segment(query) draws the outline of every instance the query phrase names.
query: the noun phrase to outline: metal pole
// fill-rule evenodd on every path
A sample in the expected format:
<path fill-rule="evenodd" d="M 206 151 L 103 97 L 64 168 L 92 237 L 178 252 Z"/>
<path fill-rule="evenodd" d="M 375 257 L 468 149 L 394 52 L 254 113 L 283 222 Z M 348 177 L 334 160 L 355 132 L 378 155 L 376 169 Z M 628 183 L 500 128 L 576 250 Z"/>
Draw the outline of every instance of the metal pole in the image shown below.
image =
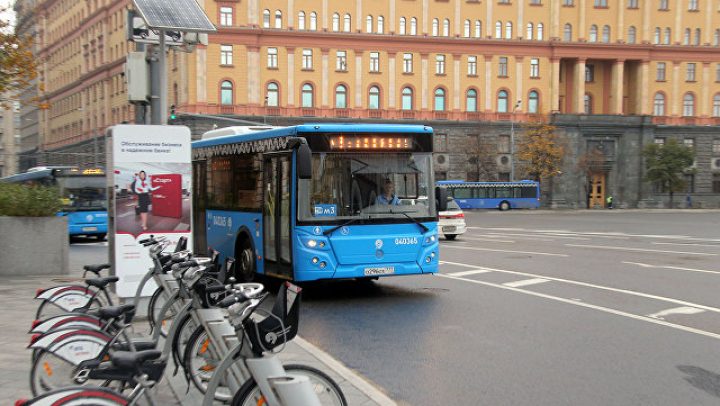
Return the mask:
<path fill-rule="evenodd" d="M 515 175 L 514 144 L 514 111 L 521 105 L 521 100 L 518 100 L 512 110 L 511 115 L 511 131 L 510 138 L 511 160 L 511 177 L 510 181 L 513 182 L 515 181 Z"/>
<path fill-rule="evenodd" d="M 167 125 L 167 119 L 168 121 L 167 113 L 168 109 L 167 98 L 168 89 L 167 88 L 167 76 L 166 49 L 166 33 L 164 30 L 160 30 L 159 35 L 159 45 L 160 51 L 159 58 L 160 82 L 160 86 L 159 90 L 161 123 L 163 125 Z"/>
<path fill-rule="evenodd" d="M 162 113 L 160 100 L 161 96 L 160 82 L 161 82 L 163 76 L 161 72 L 159 58 L 160 60 L 160 46 L 155 45 L 151 47 L 150 62 L 150 124 L 155 125 L 162 125 Z"/>

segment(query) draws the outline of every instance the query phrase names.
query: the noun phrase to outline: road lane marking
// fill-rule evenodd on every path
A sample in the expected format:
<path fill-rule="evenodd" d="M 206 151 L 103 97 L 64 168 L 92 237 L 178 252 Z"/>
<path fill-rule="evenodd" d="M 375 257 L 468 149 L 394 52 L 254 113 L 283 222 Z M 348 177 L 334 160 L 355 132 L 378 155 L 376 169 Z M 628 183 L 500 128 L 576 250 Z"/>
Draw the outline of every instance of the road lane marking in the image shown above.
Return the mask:
<path fill-rule="evenodd" d="M 508 290 L 519 293 L 551 300 L 576 306 L 583 307 L 615 315 L 636 320 L 642 321 L 704 336 L 720 340 L 720 334 L 710 332 L 694 328 L 668 322 L 658 319 L 625 312 L 601 306 L 593 305 L 587 303 L 531 291 L 523 289 L 511 287 L 493 283 L 441 274 L 435 275 L 444 278 L 457 280 L 485 286 Z"/>
<path fill-rule="evenodd" d="M 594 249 L 617 250 L 624 251 L 647 252 L 659 253 L 680 254 L 688 255 L 709 256 L 716 256 L 719 254 L 711 253 L 701 253 L 695 252 L 677 251 L 657 250 L 638 248 L 625 247 L 609 246 L 589 245 L 579 244 L 565 244 L 565 246 L 572 247 L 590 248 Z"/>
<path fill-rule="evenodd" d="M 516 251 L 500 249 L 496 249 L 473 247 L 464 247 L 454 246 L 450 244 L 443 244 L 443 250 L 448 248 L 453 249 L 459 249 L 479 251 L 499 252 L 506 253 L 530 254 L 539 255 L 551 256 L 564 257 L 570 256 L 566 254 L 546 253 L 540 252 Z"/>
<path fill-rule="evenodd" d="M 689 243 L 677 242 L 673 243 L 667 242 L 652 242 L 652 244 L 657 245 L 670 245 L 691 246 L 707 247 L 716 248 L 720 248 L 720 245 L 714 244 L 709 244 Z"/>
<path fill-rule="evenodd" d="M 485 269 L 477 269 L 475 270 L 458 272 L 450 273 L 447 275 L 458 276 L 456 277 L 461 277 L 478 274 L 492 272 L 492 271 Z"/>
<path fill-rule="evenodd" d="M 660 312 L 648 315 L 647 317 L 655 318 L 663 320 L 665 316 L 676 314 L 681 314 L 690 315 L 705 312 L 705 310 L 693 307 L 687 306 L 679 307 L 664 310 Z"/>
<path fill-rule="evenodd" d="M 514 243 L 517 241 L 511 240 L 504 240 L 498 239 L 493 236 L 480 237 L 473 235 L 468 235 L 466 234 L 461 236 L 464 239 L 468 239 L 478 241 L 496 242 L 501 243 Z"/>
<path fill-rule="evenodd" d="M 520 287 L 533 285 L 548 282 L 550 281 L 548 279 L 540 278 L 531 278 L 533 279 L 529 279 L 517 281 L 513 282 L 503 283 L 504 286 L 513 287 Z"/>
<path fill-rule="evenodd" d="M 495 272 L 525 276 L 531 278 L 541 278 L 553 281 L 571 284 L 591 288 L 619 293 L 646 298 L 676 304 L 680 306 L 688 306 L 706 310 L 711 312 L 720 313 L 720 308 L 713 307 L 680 300 L 634 291 L 592 284 L 584 282 L 570 280 L 523 272 L 483 267 L 479 267 L 475 265 L 446 261 L 440 261 L 441 264 L 446 264 L 476 269 L 484 269 Z M 442 275 L 438 273 L 437 275 Z"/>
<path fill-rule="evenodd" d="M 686 271 L 704 273 L 716 274 L 720 274 L 720 271 L 705 270 L 680 267 L 669 266 L 661 265 L 655 265 L 643 263 L 631 262 L 623 261 L 622 263 L 640 266 L 646 268 L 654 268 Z"/>

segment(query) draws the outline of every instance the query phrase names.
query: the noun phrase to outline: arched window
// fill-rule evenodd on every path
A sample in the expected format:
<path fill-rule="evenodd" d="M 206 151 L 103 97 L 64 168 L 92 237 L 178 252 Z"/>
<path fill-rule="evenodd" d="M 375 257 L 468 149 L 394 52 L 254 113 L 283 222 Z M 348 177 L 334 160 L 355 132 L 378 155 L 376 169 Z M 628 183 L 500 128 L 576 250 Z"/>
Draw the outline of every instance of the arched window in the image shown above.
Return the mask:
<path fill-rule="evenodd" d="M 598 29 L 596 25 L 591 25 L 590 30 L 589 41 L 592 42 L 597 42 Z"/>
<path fill-rule="evenodd" d="M 349 14 L 345 14 L 344 17 L 344 24 L 343 31 L 346 32 L 351 32 L 351 15 Z"/>
<path fill-rule="evenodd" d="M 714 96 L 713 101 L 713 112 L 712 116 L 715 117 L 720 117 L 720 93 L 719 93 Z"/>
<path fill-rule="evenodd" d="M 343 85 L 338 85 L 335 90 L 335 108 L 342 109 L 347 108 L 347 88 Z"/>
<path fill-rule="evenodd" d="M 691 42 L 690 36 L 691 38 L 691 32 L 690 28 L 686 28 L 684 31 L 684 40 L 683 44 L 686 45 L 690 45 L 690 40 Z"/>
<path fill-rule="evenodd" d="M 450 21 L 449 19 L 445 19 L 443 23 L 443 36 L 448 37 L 450 34 Z"/>
<path fill-rule="evenodd" d="M 671 30 L 669 27 L 665 29 L 664 35 L 663 44 L 668 45 L 670 44 L 671 36 Z"/>
<path fill-rule="evenodd" d="M 335 32 L 339 32 L 340 30 L 340 16 L 338 13 L 334 13 L 332 19 L 332 31 Z"/>
<path fill-rule="evenodd" d="M 700 28 L 696 28 L 695 31 L 694 41 L 694 45 L 700 45 L 701 37 L 701 30 Z"/>
<path fill-rule="evenodd" d="M 372 15 L 368 15 L 366 18 L 366 33 L 373 33 L 373 20 L 374 20 Z"/>
<path fill-rule="evenodd" d="M 370 109 L 379 109 L 380 107 L 380 91 L 379 87 L 375 86 L 371 86 L 369 90 L 368 107 Z"/>
<path fill-rule="evenodd" d="M 604 27 L 603 25 L 602 42 L 605 43 L 609 43 L 610 41 L 610 33 L 611 35 L 610 27 L 609 25 L 605 25 Z"/>
<path fill-rule="evenodd" d="M 505 27 L 505 38 L 508 39 L 512 39 L 513 37 L 513 26 L 512 22 L 507 21 Z"/>
<path fill-rule="evenodd" d="M 477 91 L 473 89 L 469 89 L 467 92 L 466 99 L 466 110 L 469 112 L 476 112 L 477 110 L 477 101 L 478 97 L 477 95 Z"/>
<path fill-rule="evenodd" d="M 533 30 L 534 28 L 533 23 L 527 23 L 526 35 L 526 39 L 528 40 L 532 40 L 533 38 Z"/>
<path fill-rule="evenodd" d="M 591 95 L 586 93 L 584 96 L 584 113 L 590 115 L 588 114 L 593 114 L 593 100 Z"/>
<path fill-rule="evenodd" d="M 694 117 L 694 97 L 691 93 L 687 93 L 684 95 L 683 102 L 683 116 L 686 117 Z"/>
<path fill-rule="evenodd" d="M 629 28 L 628 35 L 628 43 L 633 44 L 636 42 L 636 29 L 634 26 L 630 26 Z"/>
<path fill-rule="evenodd" d="M 314 30 L 313 31 L 317 30 L 317 15 L 315 12 L 311 12 L 310 15 L 310 30 Z"/>
<path fill-rule="evenodd" d="M 221 97 L 220 104 L 225 105 L 234 105 L 233 98 L 233 86 L 232 82 L 226 80 L 221 83 Z"/>
<path fill-rule="evenodd" d="M 263 11 L 263 27 L 266 28 L 270 28 L 270 10 L 267 10 L 267 9 Z"/>
<path fill-rule="evenodd" d="M 271 107 L 275 107 L 279 106 L 279 87 L 277 83 L 272 82 L 267 85 L 266 100 L 266 105 Z"/>
<path fill-rule="evenodd" d="M 437 111 L 444 111 L 445 109 L 445 90 L 441 88 L 437 88 L 435 92 L 434 97 L 434 110 Z"/>
<path fill-rule="evenodd" d="M 656 44 L 660 44 L 661 30 L 659 27 L 656 27 L 654 31 L 654 36 L 653 43 Z"/>
<path fill-rule="evenodd" d="M 464 25 L 464 26 L 463 36 L 466 38 L 470 37 L 471 29 L 471 21 L 469 20 L 465 20 Z"/>
<path fill-rule="evenodd" d="M 570 42 L 571 40 L 572 42 L 572 26 L 569 24 L 565 24 L 564 27 L 564 41 Z"/>
<path fill-rule="evenodd" d="M 544 27 L 542 23 L 538 23 L 537 26 L 537 32 L 536 39 L 539 40 L 543 40 L 544 36 Z"/>
<path fill-rule="evenodd" d="M 503 26 L 501 21 L 497 21 L 495 27 L 495 38 L 498 39 L 502 38 L 502 26 Z"/>
<path fill-rule="evenodd" d="M 508 95 L 507 91 L 503 90 L 502 90 L 498 92 L 497 101 L 497 112 L 501 113 L 505 113 L 508 112 Z"/>
<path fill-rule="evenodd" d="M 384 17 L 382 16 L 378 16 L 377 21 L 377 34 L 384 34 Z"/>
<path fill-rule="evenodd" d="M 314 89 L 312 85 L 307 83 L 302 86 L 301 97 L 302 97 L 301 104 L 302 107 L 314 107 Z"/>
<path fill-rule="evenodd" d="M 412 17 L 410 23 L 411 23 L 410 30 L 410 35 L 417 35 L 417 19 L 414 17 Z"/>
<path fill-rule="evenodd" d="M 399 21 L 399 34 L 402 35 L 406 35 L 406 21 L 405 17 L 401 17 Z"/>
<path fill-rule="evenodd" d="M 432 36 L 438 36 L 439 34 L 439 20 L 437 19 L 433 19 L 432 24 Z"/>
<path fill-rule="evenodd" d="M 402 110 L 413 110 L 413 92 L 412 88 L 408 87 L 404 87 L 402 91 Z"/>
<path fill-rule="evenodd" d="M 275 13 L 275 28 L 279 29 L 282 28 L 282 12 L 281 10 L 277 10 Z"/>
<path fill-rule="evenodd" d="M 539 96 L 538 92 L 533 90 L 529 92 L 528 97 L 528 113 L 538 113 L 539 109 Z"/>
<path fill-rule="evenodd" d="M 475 25 L 475 37 L 477 38 L 481 38 L 482 36 L 482 23 L 480 20 L 476 20 Z"/>
<path fill-rule="evenodd" d="M 720 29 L 716 29 L 714 35 L 714 45 L 716 46 L 720 46 Z"/>
<path fill-rule="evenodd" d="M 303 30 L 307 29 L 306 28 L 305 21 L 305 15 L 304 11 L 300 11 L 298 15 L 298 29 Z"/>
<path fill-rule="evenodd" d="M 654 97 L 653 106 L 653 115 L 656 116 L 665 116 L 665 95 L 662 93 L 656 93 Z"/>

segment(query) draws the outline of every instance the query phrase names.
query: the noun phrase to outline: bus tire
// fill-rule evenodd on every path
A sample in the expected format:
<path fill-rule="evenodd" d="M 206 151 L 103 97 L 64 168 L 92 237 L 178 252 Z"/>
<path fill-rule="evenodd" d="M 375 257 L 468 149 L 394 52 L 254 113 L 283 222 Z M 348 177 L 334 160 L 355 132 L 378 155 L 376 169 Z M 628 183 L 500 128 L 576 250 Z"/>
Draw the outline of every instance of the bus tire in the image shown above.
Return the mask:
<path fill-rule="evenodd" d="M 511 207 L 510 203 L 506 201 L 502 201 L 499 206 L 499 210 L 504 211 L 506 211 L 510 209 Z"/>
<path fill-rule="evenodd" d="M 242 238 L 238 246 L 239 250 L 236 250 L 236 257 L 238 260 L 236 263 L 236 279 L 240 282 L 251 282 L 256 279 L 255 266 L 255 257 L 252 245 L 248 238 Z"/>

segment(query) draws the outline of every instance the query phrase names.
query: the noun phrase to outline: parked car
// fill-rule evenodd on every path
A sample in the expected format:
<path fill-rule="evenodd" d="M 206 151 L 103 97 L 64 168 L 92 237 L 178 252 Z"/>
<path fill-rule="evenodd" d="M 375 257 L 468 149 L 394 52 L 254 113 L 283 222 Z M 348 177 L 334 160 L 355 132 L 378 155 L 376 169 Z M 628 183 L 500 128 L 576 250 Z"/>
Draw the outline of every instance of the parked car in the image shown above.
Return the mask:
<path fill-rule="evenodd" d="M 447 240 L 454 240 L 459 235 L 466 233 L 467 229 L 465 221 L 465 216 L 462 210 L 452 197 L 448 198 L 447 210 L 439 212 L 438 232 L 444 235 Z"/>

